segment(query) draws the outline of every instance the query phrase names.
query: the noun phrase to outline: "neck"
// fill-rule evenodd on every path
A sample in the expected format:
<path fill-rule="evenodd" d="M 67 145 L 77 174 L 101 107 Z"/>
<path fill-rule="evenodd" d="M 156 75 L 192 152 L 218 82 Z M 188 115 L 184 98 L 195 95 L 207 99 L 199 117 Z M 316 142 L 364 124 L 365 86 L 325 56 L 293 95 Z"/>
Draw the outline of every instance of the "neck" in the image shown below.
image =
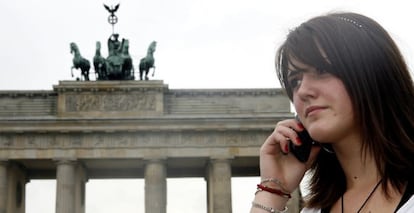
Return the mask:
<path fill-rule="evenodd" d="M 365 153 L 367 154 L 362 153 L 361 145 L 361 141 L 358 137 L 354 137 L 345 141 L 339 142 L 341 143 L 336 143 L 333 147 L 346 177 L 347 186 L 347 190 L 351 189 L 355 187 L 360 187 L 366 185 L 371 185 L 378 182 L 381 178 L 378 173 L 376 163 L 372 155 L 369 151 Z"/>
<path fill-rule="evenodd" d="M 379 181 L 378 181 L 374 187 L 370 192 L 367 197 L 357 211 L 357 213 L 360 213 L 362 209 L 363 209 L 369 200 L 373 195 L 377 189 L 380 185 L 382 180 L 381 180 Z M 345 196 L 341 196 L 341 212 L 343 213 L 344 211 L 344 199 L 343 197 Z M 369 212 L 371 212 L 370 210 Z"/>

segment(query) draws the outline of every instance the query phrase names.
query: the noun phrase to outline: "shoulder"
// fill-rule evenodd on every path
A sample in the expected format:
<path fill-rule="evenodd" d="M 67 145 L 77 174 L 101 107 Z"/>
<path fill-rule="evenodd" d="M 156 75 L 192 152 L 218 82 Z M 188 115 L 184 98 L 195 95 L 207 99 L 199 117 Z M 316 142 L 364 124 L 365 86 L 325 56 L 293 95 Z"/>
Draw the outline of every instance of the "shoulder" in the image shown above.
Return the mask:
<path fill-rule="evenodd" d="M 308 208 L 303 208 L 300 213 L 319 213 L 322 211 L 320 209 Z"/>
<path fill-rule="evenodd" d="M 414 212 L 414 195 L 412 195 L 410 199 L 402 206 L 400 207 L 402 208 L 398 209 L 397 213 L 405 213 Z"/>

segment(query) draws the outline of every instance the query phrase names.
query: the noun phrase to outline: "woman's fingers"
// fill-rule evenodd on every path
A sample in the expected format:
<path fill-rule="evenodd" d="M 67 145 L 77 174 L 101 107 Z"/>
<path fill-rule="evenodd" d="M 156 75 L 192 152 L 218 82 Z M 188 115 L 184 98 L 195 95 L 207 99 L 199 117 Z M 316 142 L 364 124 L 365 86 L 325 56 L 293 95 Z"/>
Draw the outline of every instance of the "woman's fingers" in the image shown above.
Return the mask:
<path fill-rule="evenodd" d="M 302 125 L 297 121 L 294 119 L 289 119 L 291 120 L 286 120 L 278 122 L 273 132 L 267 139 L 265 142 L 265 145 L 273 145 L 278 144 L 279 146 L 278 150 L 271 150 L 273 149 L 267 150 L 272 152 L 275 151 L 281 151 L 285 154 L 289 152 L 289 143 L 292 142 L 296 145 L 300 145 L 301 143 L 300 139 L 299 139 L 297 134 L 296 131 L 303 131 L 304 129 Z M 267 148 L 271 148 L 269 147 L 264 147 Z M 275 148 L 277 147 L 272 147 Z"/>
<path fill-rule="evenodd" d="M 309 161 L 305 164 L 297 160 L 294 155 L 289 152 L 289 144 L 292 143 L 297 146 L 301 146 L 301 142 L 298 136 L 297 132 L 300 132 L 304 130 L 303 126 L 295 119 L 288 119 L 277 123 L 273 132 L 265 141 L 260 150 L 260 169 L 262 178 L 276 178 L 282 180 L 286 185 L 288 189 L 294 189 L 298 185 L 304 174 L 311 164 L 311 160 L 314 160 L 320 148 L 316 148 L 312 150 L 311 157 Z"/>

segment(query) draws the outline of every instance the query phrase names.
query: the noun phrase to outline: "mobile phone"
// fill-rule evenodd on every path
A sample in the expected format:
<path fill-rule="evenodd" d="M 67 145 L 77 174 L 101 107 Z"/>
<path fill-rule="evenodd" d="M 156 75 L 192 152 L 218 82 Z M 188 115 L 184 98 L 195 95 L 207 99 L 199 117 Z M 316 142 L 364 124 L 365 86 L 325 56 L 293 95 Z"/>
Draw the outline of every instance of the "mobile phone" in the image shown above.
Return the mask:
<path fill-rule="evenodd" d="M 304 130 L 300 132 L 296 132 L 302 143 L 299 147 L 295 145 L 291 142 L 289 143 L 289 147 L 290 151 L 299 161 L 304 163 L 307 162 L 308 158 L 309 158 L 312 146 L 317 144 L 317 142 L 312 139 L 306 129 L 304 129 Z M 299 118 L 296 115 L 296 119 L 300 122 Z"/>
<path fill-rule="evenodd" d="M 302 143 L 300 146 L 297 146 L 290 142 L 289 145 L 290 152 L 301 162 L 305 163 L 308 159 L 311 151 L 312 145 L 316 144 L 316 143 L 310 136 L 306 129 L 300 132 L 296 132 Z"/>

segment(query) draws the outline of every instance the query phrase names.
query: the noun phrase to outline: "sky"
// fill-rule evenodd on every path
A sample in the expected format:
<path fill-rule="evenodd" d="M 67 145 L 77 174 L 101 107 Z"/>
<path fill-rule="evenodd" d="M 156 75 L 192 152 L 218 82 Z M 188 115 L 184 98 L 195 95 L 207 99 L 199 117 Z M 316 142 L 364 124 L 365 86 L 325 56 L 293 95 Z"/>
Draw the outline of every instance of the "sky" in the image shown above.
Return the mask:
<path fill-rule="evenodd" d="M 103 4 L 112 5 L 121 4 L 117 13 L 118 21 L 113 30 L 123 38 L 129 39 L 130 44 L 129 48 L 136 70 L 140 59 L 145 56 L 148 45 L 153 41 L 157 41 L 157 48 L 154 54 L 156 67 L 155 74 L 151 79 L 162 80 L 172 89 L 191 88 L 273 88 L 279 87 L 274 68 L 275 51 L 289 31 L 302 22 L 314 16 L 336 11 L 349 11 L 361 13 L 375 19 L 387 30 L 396 41 L 412 70 L 414 66 L 414 32 L 411 21 L 414 17 L 409 1 L 401 0 L 386 1 L 380 0 L 288 0 L 178 0 L 90 1 L 73 0 L 69 1 L 37 0 L 15 0 L 3 2 L 0 16 L 3 31 L 0 35 L 0 55 L 1 67 L 0 90 L 50 90 L 62 80 L 74 80 L 81 75 L 79 70 L 74 70 L 74 77 L 71 76 L 72 57 L 69 47 L 70 42 L 75 42 L 79 47 L 82 56 L 92 61 L 95 51 L 95 41 L 103 43 L 102 54 L 107 57 L 106 41 L 112 32 L 112 27 L 107 21 L 109 14 L 104 8 Z M 90 213 L 123 212 L 143 212 L 143 179 L 130 180 L 91 180 L 87 183 L 86 212 Z M 200 179 L 168 179 L 168 205 L 167 209 L 168 213 L 206 212 L 205 181 Z M 55 181 L 46 180 L 32 180 L 27 184 L 26 213 L 54 213 Z M 258 178 L 243 178 L 232 181 L 233 197 L 233 212 L 248 212 Z"/>

